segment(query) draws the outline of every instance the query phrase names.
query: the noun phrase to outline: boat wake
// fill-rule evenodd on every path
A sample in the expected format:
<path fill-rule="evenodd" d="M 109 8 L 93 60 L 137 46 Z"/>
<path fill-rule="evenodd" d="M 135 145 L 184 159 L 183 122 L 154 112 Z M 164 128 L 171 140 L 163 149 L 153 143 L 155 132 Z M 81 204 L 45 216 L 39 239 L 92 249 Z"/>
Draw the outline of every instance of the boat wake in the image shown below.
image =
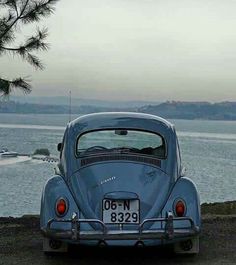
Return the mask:
<path fill-rule="evenodd" d="M 1 155 L 0 158 L 0 166 L 8 165 L 17 163 L 21 162 L 25 162 L 30 160 L 33 158 L 26 156 L 14 157 L 8 158 L 4 157 L 6 158 L 1 158 Z"/>

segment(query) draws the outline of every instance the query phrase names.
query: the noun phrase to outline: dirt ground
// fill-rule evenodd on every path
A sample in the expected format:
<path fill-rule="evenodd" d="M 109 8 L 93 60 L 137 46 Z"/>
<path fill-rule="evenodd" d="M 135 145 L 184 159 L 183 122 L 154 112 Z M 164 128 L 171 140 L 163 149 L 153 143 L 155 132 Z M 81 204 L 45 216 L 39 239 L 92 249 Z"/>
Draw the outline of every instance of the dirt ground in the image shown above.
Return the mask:
<path fill-rule="evenodd" d="M 227 203 L 205 204 L 202 205 L 203 220 L 202 225 L 202 229 L 200 241 L 200 253 L 195 256 L 179 256 L 172 254 L 171 249 L 167 248 L 118 248 L 78 247 L 74 247 L 70 249 L 69 253 L 65 254 L 59 254 L 51 256 L 45 256 L 42 251 L 42 236 L 39 229 L 39 217 L 25 216 L 21 218 L 0 218 L 0 264 L 8 265 L 19 264 L 35 265 L 42 264 L 60 265 L 61 264 L 84 264 L 88 265 L 93 264 L 99 265 L 114 264 L 112 265 L 121 264 L 137 265 L 156 264 L 236 264 L 236 202 L 225 202 Z"/>

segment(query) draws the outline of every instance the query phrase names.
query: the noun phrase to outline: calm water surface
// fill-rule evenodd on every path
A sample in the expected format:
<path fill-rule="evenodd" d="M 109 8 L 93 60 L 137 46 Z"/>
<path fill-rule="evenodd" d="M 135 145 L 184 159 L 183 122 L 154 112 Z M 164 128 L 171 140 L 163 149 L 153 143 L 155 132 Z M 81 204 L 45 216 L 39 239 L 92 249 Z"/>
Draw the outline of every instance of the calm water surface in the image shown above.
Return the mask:
<path fill-rule="evenodd" d="M 170 120 L 176 127 L 179 138 L 183 164 L 187 169 L 187 176 L 194 180 L 200 193 L 201 202 L 208 202 L 232 200 L 236 200 L 236 122 L 226 121 L 204 121 Z M 0 161 L 0 216 L 20 216 L 24 214 L 39 214 L 40 199 L 42 188 L 46 180 L 53 175 L 54 164 L 34 161 L 28 159 L 21 158 L 10 160 Z M 28 115 L 0 114 L 0 149 L 6 147 L 10 150 L 22 153 L 32 153 L 38 148 L 48 148 L 53 155 L 58 155 L 56 149 L 57 143 L 61 141 L 66 124 L 68 120 L 68 115 Z"/>

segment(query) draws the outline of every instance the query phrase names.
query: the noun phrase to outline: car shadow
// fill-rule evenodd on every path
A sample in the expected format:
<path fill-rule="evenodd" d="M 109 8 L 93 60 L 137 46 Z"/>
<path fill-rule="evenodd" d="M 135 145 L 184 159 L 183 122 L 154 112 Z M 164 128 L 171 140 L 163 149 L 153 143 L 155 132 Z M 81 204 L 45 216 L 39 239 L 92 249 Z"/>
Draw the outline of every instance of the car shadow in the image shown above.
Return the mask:
<path fill-rule="evenodd" d="M 87 264 L 85 265 L 94 264 L 104 264 L 102 265 L 110 264 L 114 265 L 119 264 L 127 264 L 131 265 L 144 264 L 181 264 L 196 263 L 196 256 L 190 256 L 176 255 L 171 247 L 120 247 L 95 247 L 75 246 L 71 245 L 69 249 L 69 252 L 64 254 L 59 254 L 53 255 L 53 260 L 62 262 L 64 259 L 64 262 L 72 264 Z"/>

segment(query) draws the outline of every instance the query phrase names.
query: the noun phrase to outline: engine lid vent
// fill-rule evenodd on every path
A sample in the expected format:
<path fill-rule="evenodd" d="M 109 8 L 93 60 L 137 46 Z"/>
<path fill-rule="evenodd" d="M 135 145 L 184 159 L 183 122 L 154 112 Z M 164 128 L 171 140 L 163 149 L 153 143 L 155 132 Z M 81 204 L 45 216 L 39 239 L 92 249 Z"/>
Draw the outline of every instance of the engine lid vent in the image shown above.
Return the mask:
<path fill-rule="evenodd" d="M 114 155 L 109 155 L 95 156 L 81 159 L 81 167 L 91 164 L 99 162 L 102 162 L 116 160 L 122 161 L 120 160 L 139 162 L 148 164 L 152 164 L 156 166 L 161 167 L 161 160 L 159 159 L 147 157 L 131 155 L 123 155 L 118 154 Z"/>

